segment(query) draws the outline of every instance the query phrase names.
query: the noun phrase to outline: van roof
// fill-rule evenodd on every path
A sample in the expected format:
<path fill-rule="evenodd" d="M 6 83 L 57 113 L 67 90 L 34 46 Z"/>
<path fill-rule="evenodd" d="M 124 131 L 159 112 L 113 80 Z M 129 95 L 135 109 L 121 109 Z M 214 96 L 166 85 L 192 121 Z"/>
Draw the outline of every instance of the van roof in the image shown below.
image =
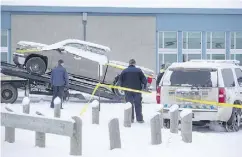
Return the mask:
<path fill-rule="evenodd" d="M 238 66 L 232 63 L 226 63 L 206 62 L 207 61 L 201 62 L 195 62 L 190 61 L 186 62 L 182 62 L 178 63 L 180 62 L 172 63 L 171 66 L 168 68 L 175 68 L 179 67 L 188 68 L 196 68 L 194 69 L 201 68 L 207 68 L 205 69 L 215 68 L 215 69 L 227 67 L 238 67 Z"/>

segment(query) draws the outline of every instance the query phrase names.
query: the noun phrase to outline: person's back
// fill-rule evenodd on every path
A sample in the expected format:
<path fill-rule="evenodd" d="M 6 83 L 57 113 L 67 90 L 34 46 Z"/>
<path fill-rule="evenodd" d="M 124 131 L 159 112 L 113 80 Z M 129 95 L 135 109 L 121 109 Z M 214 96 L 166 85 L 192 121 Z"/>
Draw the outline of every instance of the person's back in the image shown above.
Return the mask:
<path fill-rule="evenodd" d="M 63 86 L 68 84 L 68 82 L 66 81 L 68 81 L 66 69 L 62 66 L 60 65 L 59 65 L 53 69 L 51 73 L 51 82 L 53 86 Z"/>
<path fill-rule="evenodd" d="M 133 65 L 130 65 L 129 67 L 122 71 L 121 75 L 120 76 L 121 82 L 121 86 L 124 87 L 130 88 L 132 89 L 141 90 L 142 88 L 142 83 L 144 86 L 144 88 L 146 88 L 146 84 L 147 82 L 146 78 L 143 73 L 141 69 L 137 68 Z"/>
<path fill-rule="evenodd" d="M 141 69 L 135 67 L 136 61 L 133 59 L 132 58 L 129 62 L 129 67 L 122 71 L 122 72 L 120 75 L 120 80 L 119 80 L 122 87 L 130 88 L 133 89 L 138 90 L 142 90 L 142 84 L 146 89 L 147 80 L 143 73 Z M 134 122 L 134 109 L 135 107 L 136 118 L 139 123 L 143 123 L 144 122 L 142 112 L 142 98 L 141 93 L 126 91 L 125 92 L 125 98 L 126 102 L 130 102 L 132 105 L 132 120 L 130 121 Z"/>

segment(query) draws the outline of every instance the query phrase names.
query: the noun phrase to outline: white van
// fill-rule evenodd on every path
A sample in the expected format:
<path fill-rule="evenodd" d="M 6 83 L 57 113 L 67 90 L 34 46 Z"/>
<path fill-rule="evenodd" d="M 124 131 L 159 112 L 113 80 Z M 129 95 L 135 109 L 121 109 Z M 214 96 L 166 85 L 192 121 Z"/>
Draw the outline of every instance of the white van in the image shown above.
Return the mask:
<path fill-rule="evenodd" d="M 169 127 L 169 108 L 174 104 L 179 105 L 179 111 L 181 111 L 185 108 L 191 108 L 193 112 L 193 122 L 201 122 L 208 123 L 212 121 L 216 121 L 225 127 L 227 131 L 238 131 L 240 127 L 241 117 L 242 113 L 240 108 L 224 107 L 204 104 L 200 104 L 188 102 L 181 101 L 175 98 L 180 97 L 189 99 L 202 100 L 217 102 L 221 103 L 240 104 L 242 105 L 242 68 L 238 65 L 240 61 L 224 60 L 191 60 L 191 61 L 180 63 L 174 63 L 166 70 L 164 75 L 157 89 L 157 95 L 156 99 L 160 101 L 157 102 L 163 104 L 164 108 L 164 121 L 166 126 Z"/>

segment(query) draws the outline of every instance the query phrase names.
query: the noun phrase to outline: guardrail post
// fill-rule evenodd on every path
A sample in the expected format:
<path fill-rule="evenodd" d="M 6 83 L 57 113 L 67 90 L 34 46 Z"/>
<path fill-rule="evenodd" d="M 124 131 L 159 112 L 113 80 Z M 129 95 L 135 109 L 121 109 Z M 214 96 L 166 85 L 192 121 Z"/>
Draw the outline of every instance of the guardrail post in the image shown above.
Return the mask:
<path fill-rule="evenodd" d="M 99 102 L 96 100 L 94 100 L 91 105 L 92 105 L 92 124 L 99 124 Z"/>
<path fill-rule="evenodd" d="M 132 112 L 132 104 L 129 102 L 125 104 L 124 113 L 124 127 L 131 127 Z"/>
<path fill-rule="evenodd" d="M 175 104 L 176 105 L 173 105 L 171 106 L 169 111 L 170 113 L 170 132 L 173 133 L 178 133 L 179 116 L 179 106 Z"/>
<path fill-rule="evenodd" d="M 24 97 L 22 102 L 23 108 L 23 113 L 29 114 L 30 110 L 30 99 L 28 97 Z"/>
<path fill-rule="evenodd" d="M 72 117 L 73 120 L 74 118 L 75 124 L 74 122 L 73 134 L 71 138 L 69 139 L 71 139 L 70 144 L 70 155 L 74 155 L 79 156 L 77 155 L 82 155 L 82 121 L 80 117 L 76 116 Z"/>
<path fill-rule="evenodd" d="M 181 119 L 181 132 L 182 140 L 187 143 L 191 143 L 192 141 L 192 110 L 188 109 L 184 109 L 181 113 L 180 115 Z"/>
<path fill-rule="evenodd" d="M 15 141 L 15 128 L 11 127 L 5 127 L 5 141 L 9 142 L 10 143 L 14 143 Z M 13 111 L 11 108 L 5 107 L 6 110 L 10 112 L 14 112 Z"/>
<path fill-rule="evenodd" d="M 121 148 L 120 130 L 119 127 L 119 120 L 116 118 L 112 118 L 114 119 L 111 119 L 108 125 L 109 129 L 109 133 L 110 147 L 111 150 L 117 148 Z"/>
<path fill-rule="evenodd" d="M 161 129 L 164 127 L 163 111 L 163 106 L 159 106 L 158 108 L 158 112 L 160 117 L 160 122 L 161 124 L 160 123 Z"/>
<path fill-rule="evenodd" d="M 160 124 L 161 126 L 160 114 L 158 113 L 150 120 L 151 130 L 151 144 L 153 145 L 157 145 L 162 143 L 161 131 L 161 127 Z"/>
<path fill-rule="evenodd" d="M 45 146 L 46 141 L 45 143 L 46 140 L 46 134 L 42 132 L 35 132 L 35 146 L 44 148 Z M 41 116 L 45 116 L 43 114 L 37 111 L 36 110 L 36 114 Z"/>
<path fill-rule="evenodd" d="M 61 99 L 58 97 L 57 96 L 54 100 L 54 117 L 59 118 L 60 118 L 61 114 Z"/>

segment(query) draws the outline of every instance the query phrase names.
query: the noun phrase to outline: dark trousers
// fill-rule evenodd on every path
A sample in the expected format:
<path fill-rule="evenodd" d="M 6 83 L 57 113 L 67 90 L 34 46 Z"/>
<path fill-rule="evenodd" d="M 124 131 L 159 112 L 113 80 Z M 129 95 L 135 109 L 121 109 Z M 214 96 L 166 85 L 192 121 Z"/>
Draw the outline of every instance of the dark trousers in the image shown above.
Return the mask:
<path fill-rule="evenodd" d="M 57 96 L 58 97 L 61 99 L 61 107 L 62 109 L 62 104 L 64 92 L 64 86 L 53 86 L 53 95 L 51 104 L 51 108 L 54 108 L 54 100 Z"/>
<path fill-rule="evenodd" d="M 141 93 L 130 92 L 126 91 L 125 94 L 125 98 L 126 102 L 130 102 L 132 105 L 132 118 L 134 121 L 134 108 L 135 110 L 136 116 L 136 120 L 139 121 L 143 121 L 142 108 L 141 100 L 142 101 Z"/>

